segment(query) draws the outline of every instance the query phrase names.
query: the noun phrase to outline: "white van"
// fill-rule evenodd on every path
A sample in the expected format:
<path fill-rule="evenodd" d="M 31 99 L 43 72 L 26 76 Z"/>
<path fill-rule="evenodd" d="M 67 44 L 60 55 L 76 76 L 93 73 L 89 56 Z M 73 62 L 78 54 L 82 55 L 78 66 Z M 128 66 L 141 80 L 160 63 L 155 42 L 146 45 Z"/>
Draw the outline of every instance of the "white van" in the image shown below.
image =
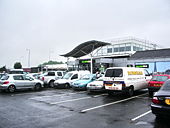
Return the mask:
<path fill-rule="evenodd" d="M 147 71 L 148 70 L 142 69 L 144 68 L 127 67 L 111 67 L 113 68 L 108 68 L 105 73 L 104 82 L 105 89 L 109 91 L 108 92 L 109 94 L 113 94 L 113 92 L 120 91 L 124 92 L 130 96 L 132 96 L 134 92 L 134 91 L 142 89 L 147 88 L 148 82 L 151 78 L 151 77 Z"/>
<path fill-rule="evenodd" d="M 70 88 L 72 83 L 73 82 L 79 79 L 83 76 L 87 74 L 90 74 L 90 71 L 69 71 L 71 72 L 67 72 L 62 79 L 55 80 L 54 85 L 55 88 Z"/>

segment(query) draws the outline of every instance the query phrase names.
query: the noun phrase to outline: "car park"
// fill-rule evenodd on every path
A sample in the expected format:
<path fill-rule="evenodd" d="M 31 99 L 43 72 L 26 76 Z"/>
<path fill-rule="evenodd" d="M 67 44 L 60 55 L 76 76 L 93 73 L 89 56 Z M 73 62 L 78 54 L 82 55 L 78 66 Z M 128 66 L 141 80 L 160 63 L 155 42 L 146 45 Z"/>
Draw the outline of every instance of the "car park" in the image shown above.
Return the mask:
<path fill-rule="evenodd" d="M 166 117 L 170 117 L 170 80 L 167 80 L 160 89 L 159 91 L 155 93 L 152 99 L 151 107 L 152 113 L 156 115 L 157 117 L 162 116 Z"/>
<path fill-rule="evenodd" d="M 85 70 L 81 71 L 71 71 L 66 73 L 62 79 L 55 80 L 54 84 L 54 88 L 71 88 L 73 82 L 79 79 L 83 76 L 87 74 L 90 74 L 90 72 Z"/>
<path fill-rule="evenodd" d="M 45 84 L 49 86 L 49 87 L 53 87 L 54 85 L 54 81 L 63 77 L 65 73 L 65 71 L 48 71 L 42 78 L 42 79 L 44 83 Z"/>
<path fill-rule="evenodd" d="M 127 94 L 128 96 L 132 96 L 134 93 L 134 91 L 142 89 L 147 88 L 148 84 L 148 82 L 151 78 L 151 77 L 148 72 L 144 69 L 143 68 L 127 67 L 111 67 L 106 70 L 104 78 L 104 85 L 106 89 L 110 95 L 114 94 L 114 92 L 123 92 Z"/>
<path fill-rule="evenodd" d="M 7 74 L 9 75 L 4 75 L 0 80 L 0 90 L 6 90 L 10 92 L 14 92 L 18 89 L 29 89 L 40 90 L 43 86 L 43 82 L 39 80 L 33 78 L 29 76 L 21 74 Z"/>
<path fill-rule="evenodd" d="M 96 74 L 87 74 L 85 75 L 78 80 L 72 83 L 72 87 L 74 90 L 78 90 L 76 89 L 81 90 L 79 89 L 83 90 L 86 90 L 87 84 L 95 80 L 96 80 Z"/>
<path fill-rule="evenodd" d="M 153 96 L 153 93 L 159 90 L 163 84 L 166 80 L 170 79 L 170 75 L 164 74 L 160 74 L 158 75 L 153 75 L 151 80 L 150 80 L 148 84 L 148 88 L 149 96 Z"/>
<path fill-rule="evenodd" d="M 87 84 L 87 88 L 88 92 L 93 92 L 97 91 L 97 92 L 101 91 L 101 92 L 105 91 L 105 88 L 103 80 L 104 82 L 104 78 L 102 77 L 99 78 Z"/>

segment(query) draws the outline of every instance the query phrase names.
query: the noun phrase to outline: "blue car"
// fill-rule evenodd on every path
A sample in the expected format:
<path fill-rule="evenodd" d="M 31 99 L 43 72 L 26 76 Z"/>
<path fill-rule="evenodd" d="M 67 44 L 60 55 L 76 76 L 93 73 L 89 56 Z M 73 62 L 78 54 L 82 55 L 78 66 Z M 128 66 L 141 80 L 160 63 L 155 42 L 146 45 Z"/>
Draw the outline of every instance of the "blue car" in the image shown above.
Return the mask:
<path fill-rule="evenodd" d="M 94 74 L 88 74 L 86 75 L 85 75 L 78 80 L 72 83 L 72 88 L 75 90 L 86 90 L 86 88 L 87 84 L 95 80 L 96 80 L 96 75 Z"/>

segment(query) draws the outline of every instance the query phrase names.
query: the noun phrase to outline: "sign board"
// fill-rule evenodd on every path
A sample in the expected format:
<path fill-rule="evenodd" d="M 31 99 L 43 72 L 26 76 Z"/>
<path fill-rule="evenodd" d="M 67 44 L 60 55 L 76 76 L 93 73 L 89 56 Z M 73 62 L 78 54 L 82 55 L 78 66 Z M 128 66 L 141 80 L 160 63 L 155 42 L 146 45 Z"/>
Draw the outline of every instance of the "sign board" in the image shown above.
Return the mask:
<path fill-rule="evenodd" d="M 149 68 L 149 64 L 139 64 L 135 65 L 135 67 L 140 68 Z"/>
<path fill-rule="evenodd" d="M 91 60 L 89 59 L 85 59 L 87 60 L 79 60 L 79 64 L 90 64 L 91 62 Z M 93 64 L 95 61 L 96 60 L 93 60 Z"/>

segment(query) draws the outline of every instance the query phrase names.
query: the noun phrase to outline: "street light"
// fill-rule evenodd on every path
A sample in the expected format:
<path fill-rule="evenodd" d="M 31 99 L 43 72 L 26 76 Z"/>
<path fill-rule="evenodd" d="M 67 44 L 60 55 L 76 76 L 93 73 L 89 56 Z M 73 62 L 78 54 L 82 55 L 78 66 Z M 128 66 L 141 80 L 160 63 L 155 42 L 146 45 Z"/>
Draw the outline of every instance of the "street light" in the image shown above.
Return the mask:
<path fill-rule="evenodd" d="M 51 61 L 51 54 L 54 52 L 50 50 L 49 50 L 49 61 Z"/>
<path fill-rule="evenodd" d="M 28 67 L 30 67 L 30 49 L 26 49 L 28 52 Z"/>

